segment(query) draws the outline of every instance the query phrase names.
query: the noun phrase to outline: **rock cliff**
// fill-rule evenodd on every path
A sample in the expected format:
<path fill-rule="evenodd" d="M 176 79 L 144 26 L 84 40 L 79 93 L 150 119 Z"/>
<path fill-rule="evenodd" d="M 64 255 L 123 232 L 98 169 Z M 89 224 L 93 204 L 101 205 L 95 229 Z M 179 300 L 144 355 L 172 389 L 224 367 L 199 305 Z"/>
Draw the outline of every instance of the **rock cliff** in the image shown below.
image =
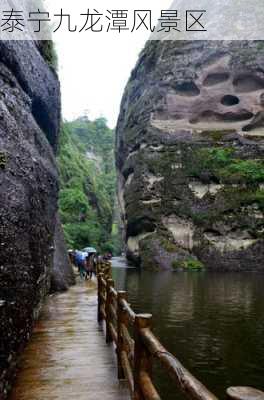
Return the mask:
<path fill-rule="evenodd" d="M 56 219 L 54 238 L 54 248 L 53 267 L 51 273 L 51 280 L 50 291 L 53 292 L 63 291 L 68 290 L 69 286 L 74 285 L 75 281 L 73 271 L 68 255 L 67 245 L 66 244 L 60 218 L 57 214 Z"/>
<path fill-rule="evenodd" d="M 263 270 L 264 242 L 263 238 L 264 226 L 263 214 L 264 206 L 264 126 L 264 50 L 262 42 L 202 42 L 151 41 L 147 43 L 131 76 L 123 97 L 117 129 L 116 148 L 117 167 L 119 172 L 118 190 L 120 207 L 122 211 L 127 249 L 127 255 L 132 261 L 147 267 L 169 268 L 202 267 L 224 270 Z"/>
<path fill-rule="evenodd" d="M 60 121 L 60 91 L 57 76 L 47 64 L 36 43 L 32 42 L 0 41 L 0 205 L 0 350 L 0 399 L 5 398 L 10 382 L 13 377 L 17 356 L 30 336 L 34 320 L 38 314 L 45 295 L 49 293 L 51 271 L 53 267 L 55 218 L 57 212 L 58 178 L 54 154 L 57 144 Z"/>

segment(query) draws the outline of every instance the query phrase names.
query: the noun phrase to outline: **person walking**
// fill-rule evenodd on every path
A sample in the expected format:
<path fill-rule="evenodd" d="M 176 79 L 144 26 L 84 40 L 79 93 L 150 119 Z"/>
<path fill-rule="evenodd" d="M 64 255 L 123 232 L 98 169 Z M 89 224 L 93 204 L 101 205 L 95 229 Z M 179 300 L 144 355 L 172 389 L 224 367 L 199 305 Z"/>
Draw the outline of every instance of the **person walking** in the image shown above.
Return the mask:
<path fill-rule="evenodd" d="M 93 267 L 93 258 L 94 254 L 93 253 L 89 253 L 87 257 L 86 258 L 86 274 L 87 272 L 86 279 L 90 278 L 89 279 L 91 280 L 92 279 Z"/>
<path fill-rule="evenodd" d="M 86 279 L 87 275 L 86 268 L 86 261 L 87 253 L 79 251 L 77 251 L 76 254 L 76 262 L 79 272 L 81 280 L 82 280 Z"/>

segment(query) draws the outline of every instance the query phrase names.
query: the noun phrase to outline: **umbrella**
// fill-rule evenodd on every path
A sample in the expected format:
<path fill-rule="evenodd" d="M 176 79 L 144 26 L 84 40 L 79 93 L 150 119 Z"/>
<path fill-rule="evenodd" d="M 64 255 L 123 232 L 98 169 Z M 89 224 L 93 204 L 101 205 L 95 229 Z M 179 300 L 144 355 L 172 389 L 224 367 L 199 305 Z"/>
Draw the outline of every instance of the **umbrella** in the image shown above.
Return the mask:
<path fill-rule="evenodd" d="M 87 247 L 83 249 L 84 252 L 91 253 L 97 253 L 97 250 L 95 248 L 91 247 Z"/>

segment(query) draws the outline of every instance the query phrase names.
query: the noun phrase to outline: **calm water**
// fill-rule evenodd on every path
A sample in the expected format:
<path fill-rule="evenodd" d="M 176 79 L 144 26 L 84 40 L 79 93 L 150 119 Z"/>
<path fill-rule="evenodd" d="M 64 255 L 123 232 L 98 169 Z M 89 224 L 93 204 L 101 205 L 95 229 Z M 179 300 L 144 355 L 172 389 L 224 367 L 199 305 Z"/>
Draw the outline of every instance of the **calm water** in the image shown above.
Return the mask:
<path fill-rule="evenodd" d="M 114 270 L 113 274 L 119 290 L 128 290 L 130 303 L 136 312 L 148 312 L 153 314 L 154 328 L 155 333 L 168 350 L 174 354 L 183 364 L 187 368 L 212 391 L 223 399 L 225 395 L 225 389 L 230 386 L 250 385 L 264 391 L 264 274 L 242 273 L 184 272 L 150 272 L 124 268 L 125 264 L 120 263 L 118 259 L 113 261 Z M 175 399 L 175 392 L 173 387 L 158 368 L 155 372 L 156 383 L 165 400 Z"/>

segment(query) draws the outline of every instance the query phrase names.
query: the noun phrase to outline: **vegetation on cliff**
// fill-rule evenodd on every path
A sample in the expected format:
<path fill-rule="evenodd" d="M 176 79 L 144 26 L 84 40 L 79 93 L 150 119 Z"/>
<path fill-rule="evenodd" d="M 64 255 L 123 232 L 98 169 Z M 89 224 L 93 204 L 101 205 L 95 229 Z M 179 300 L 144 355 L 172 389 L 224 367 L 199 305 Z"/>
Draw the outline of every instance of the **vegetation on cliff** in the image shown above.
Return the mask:
<path fill-rule="evenodd" d="M 38 45 L 40 52 L 48 65 L 55 71 L 59 70 L 58 69 L 58 57 L 55 49 L 54 42 L 50 40 L 41 40 L 43 41 L 39 41 Z"/>
<path fill-rule="evenodd" d="M 81 249 L 86 246 L 93 246 L 102 251 L 111 251 L 117 254 L 120 250 L 120 243 L 118 231 L 113 228 L 113 220 L 115 200 L 115 186 L 116 178 L 114 164 L 114 132 L 108 128 L 104 117 L 91 122 L 85 115 L 71 122 L 65 122 L 62 127 L 58 160 L 60 175 L 60 185 L 59 208 L 67 243 L 69 247 Z"/>
<path fill-rule="evenodd" d="M 193 175 L 201 178 L 202 174 L 212 175 L 218 182 L 225 183 L 229 183 L 256 184 L 264 182 L 264 163 L 262 159 L 242 159 L 235 154 L 235 150 L 232 148 L 221 148 L 213 147 L 211 148 L 203 148 L 195 152 L 194 163 L 193 161 L 192 169 Z"/>

